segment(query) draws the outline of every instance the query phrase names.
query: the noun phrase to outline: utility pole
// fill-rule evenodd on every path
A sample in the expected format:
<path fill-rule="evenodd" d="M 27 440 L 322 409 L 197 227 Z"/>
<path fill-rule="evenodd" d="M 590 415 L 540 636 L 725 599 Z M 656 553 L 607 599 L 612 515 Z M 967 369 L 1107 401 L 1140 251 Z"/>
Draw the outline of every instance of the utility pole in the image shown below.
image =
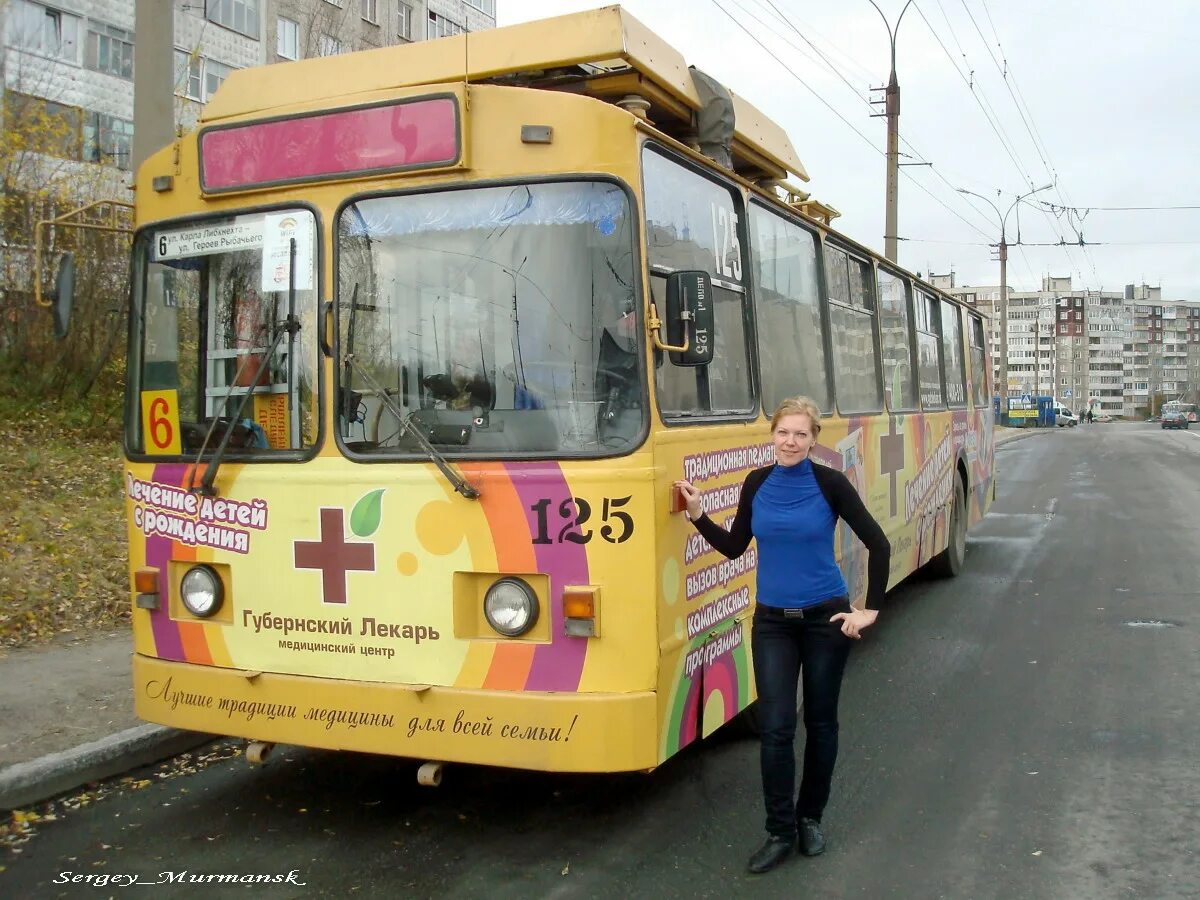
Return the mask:
<path fill-rule="evenodd" d="M 173 73 L 174 38 L 173 33 L 174 3 L 160 0 L 136 0 L 135 13 L 134 132 L 130 168 L 136 177 L 137 168 L 153 153 L 172 142 L 175 135 Z"/>
<path fill-rule="evenodd" d="M 890 57 L 891 63 L 889 80 L 885 92 L 885 113 L 887 120 L 887 149 L 885 243 L 885 258 L 895 263 L 897 259 L 898 211 L 898 174 L 899 162 L 898 139 L 898 121 L 900 110 L 900 93 L 896 71 L 896 38 L 903 16 L 913 1 L 908 0 L 901 12 L 893 29 L 874 0 L 868 0 L 881 16 L 888 31 L 891 51 Z"/>
<path fill-rule="evenodd" d="M 995 203 L 988 198 L 966 189 L 956 189 L 960 193 L 971 195 L 988 203 L 996 213 L 1000 228 L 999 256 L 1000 268 L 999 329 L 999 388 L 1002 401 L 1002 415 L 1007 415 L 1007 399 L 1009 395 L 1008 376 L 1008 314 L 1007 268 L 1008 248 L 1006 237 L 1006 217 L 1019 205 L 1021 201 L 1034 194 L 1053 187 L 1053 183 L 1048 183 L 1018 196 L 1002 215 Z M 1020 243 L 1019 218 L 1018 213 L 1018 244 Z M 998 198 L 1001 192 L 997 191 Z"/>

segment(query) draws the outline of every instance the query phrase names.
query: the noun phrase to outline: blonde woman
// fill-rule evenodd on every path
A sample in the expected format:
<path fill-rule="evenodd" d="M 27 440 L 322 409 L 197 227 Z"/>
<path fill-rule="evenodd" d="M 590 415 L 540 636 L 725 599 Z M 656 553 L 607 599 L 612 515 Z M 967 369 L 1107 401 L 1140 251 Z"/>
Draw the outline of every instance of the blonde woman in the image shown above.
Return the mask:
<path fill-rule="evenodd" d="M 761 737 L 761 767 L 768 838 L 751 857 L 747 868 L 756 875 L 773 869 L 790 855 L 798 840 L 800 852 L 811 857 L 824 852 L 825 842 L 820 823 L 829 794 L 838 745 L 837 707 L 842 677 L 851 642 L 875 622 L 887 585 L 891 545 L 845 474 L 808 459 L 820 431 L 820 410 L 809 398 L 799 397 L 782 401 L 771 421 L 776 464 L 749 472 L 743 484 L 736 516 L 728 531 L 702 513 L 699 491 L 685 479 L 675 482 L 687 503 L 687 516 L 711 545 L 728 558 L 738 558 L 755 538 L 759 554 L 752 645 Z M 833 537 L 838 519 L 843 519 L 868 549 L 866 609 L 853 610 L 845 583 L 834 557 Z M 796 681 L 802 677 L 806 737 L 800 790 L 795 794 Z"/>

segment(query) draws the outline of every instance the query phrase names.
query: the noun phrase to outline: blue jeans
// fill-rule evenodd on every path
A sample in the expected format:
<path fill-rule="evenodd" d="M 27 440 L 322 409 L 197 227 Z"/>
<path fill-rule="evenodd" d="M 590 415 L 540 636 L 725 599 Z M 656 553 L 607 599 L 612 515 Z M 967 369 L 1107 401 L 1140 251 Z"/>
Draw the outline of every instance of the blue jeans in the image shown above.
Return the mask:
<path fill-rule="evenodd" d="M 837 710 L 842 678 L 851 643 L 829 616 L 851 610 L 847 597 L 820 604 L 801 619 L 759 606 L 753 619 L 752 646 L 761 733 L 761 768 L 768 834 L 790 840 L 796 837 L 799 818 L 820 820 L 829 795 L 838 746 Z M 797 721 L 797 681 L 802 677 L 805 738 L 803 773 L 798 797 L 793 801 L 795 786 L 795 758 L 794 743 Z"/>

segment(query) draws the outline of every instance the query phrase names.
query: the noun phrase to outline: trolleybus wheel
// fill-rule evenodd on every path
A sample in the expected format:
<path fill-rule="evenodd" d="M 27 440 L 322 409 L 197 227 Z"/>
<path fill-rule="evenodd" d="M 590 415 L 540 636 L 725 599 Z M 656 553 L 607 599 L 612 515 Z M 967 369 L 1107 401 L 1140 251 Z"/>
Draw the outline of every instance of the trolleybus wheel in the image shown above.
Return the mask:
<path fill-rule="evenodd" d="M 956 472 L 954 478 L 954 494 L 949 526 L 947 548 L 930 562 L 930 572 L 936 576 L 947 578 L 957 576 L 962 569 L 965 560 L 966 546 L 966 498 L 962 479 Z"/>

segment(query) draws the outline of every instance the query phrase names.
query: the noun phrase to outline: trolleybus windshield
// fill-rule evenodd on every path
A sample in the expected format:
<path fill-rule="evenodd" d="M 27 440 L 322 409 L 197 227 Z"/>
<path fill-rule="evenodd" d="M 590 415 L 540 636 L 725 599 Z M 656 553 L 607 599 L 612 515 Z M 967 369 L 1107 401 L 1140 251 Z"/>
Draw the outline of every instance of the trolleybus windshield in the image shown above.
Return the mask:
<path fill-rule="evenodd" d="M 414 429 L 445 456 L 619 455 L 634 448 L 642 435 L 645 407 L 637 348 L 635 260 L 627 194 L 616 184 L 581 180 L 366 198 L 346 206 L 338 219 L 338 432 L 351 454 L 425 456 L 409 431 Z"/>

